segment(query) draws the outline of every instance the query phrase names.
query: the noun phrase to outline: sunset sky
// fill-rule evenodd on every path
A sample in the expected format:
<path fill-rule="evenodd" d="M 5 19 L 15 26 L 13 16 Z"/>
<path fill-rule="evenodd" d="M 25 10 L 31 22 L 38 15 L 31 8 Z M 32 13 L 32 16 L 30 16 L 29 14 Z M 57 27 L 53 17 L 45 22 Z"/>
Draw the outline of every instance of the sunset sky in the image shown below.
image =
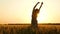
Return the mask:
<path fill-rule="evenodd" d="M 41 9 L 39 14 L 38 15 L 38 19 L 37 17 L 38 23 L 60 23 L 60 0 L 0 0 L 0 24 L 3 24 L 14 23 L 27 24 L 31 24 L 31 16 L 34 5 L 38 2 L 43 2 L 43 5 Z M 36 7 L 37 9 L 40 5 L 40 4 Z"/>

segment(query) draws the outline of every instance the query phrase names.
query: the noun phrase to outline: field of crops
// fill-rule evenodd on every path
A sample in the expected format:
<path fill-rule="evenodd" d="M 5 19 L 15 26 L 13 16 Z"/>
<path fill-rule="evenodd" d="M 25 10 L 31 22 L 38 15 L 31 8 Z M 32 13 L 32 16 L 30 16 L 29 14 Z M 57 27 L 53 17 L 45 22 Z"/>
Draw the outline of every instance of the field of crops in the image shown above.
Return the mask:
<path fill-rule="evenodd" d="M 46 25 L 38 25 L 38 28 L 34 29 L 36 28 L 31 27 L 31 25 L 29 24 L 20 24 L 22 25 L 18 24 L 12 25 L 14 24 L 10 25 L 12 24 L 7 25 L 9 24 L 0 24 L 0 34 L 60 34 L 60 25 L 52 25 L 46 24 L 48 25 L 44 24 Z"/>

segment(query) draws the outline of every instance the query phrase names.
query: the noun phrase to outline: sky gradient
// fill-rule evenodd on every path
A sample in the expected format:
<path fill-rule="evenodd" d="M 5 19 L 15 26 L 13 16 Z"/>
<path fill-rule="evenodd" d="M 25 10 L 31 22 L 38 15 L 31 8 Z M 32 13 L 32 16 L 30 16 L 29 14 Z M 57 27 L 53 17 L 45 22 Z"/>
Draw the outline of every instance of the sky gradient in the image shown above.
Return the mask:
<path fill-rule="evenodd" d="M 60 0 L 0 0 L 0 24 L 16 23 L 25 24 L 30 24 L 31 22 L 31 16 L 34 5 L 38 2 L 43 2 L 43 5 L 41 9 L 39 14 L 38 15 L 38 19 L 37 17 L 38 23 L 60 23 Z M 36 7 L 37 9 L 40 5 L 40 4 Z"/>

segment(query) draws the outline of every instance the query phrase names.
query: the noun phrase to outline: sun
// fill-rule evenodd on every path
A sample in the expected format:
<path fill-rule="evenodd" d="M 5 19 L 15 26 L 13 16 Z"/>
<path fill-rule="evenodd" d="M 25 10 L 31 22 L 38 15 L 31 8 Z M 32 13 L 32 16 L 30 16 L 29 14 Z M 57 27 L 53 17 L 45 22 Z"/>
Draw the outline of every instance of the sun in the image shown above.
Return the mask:
<path fill-rule="evenodd" d="M 40 23 L 45 23 L 45 21 L 47 18 L 47 13 L 45 8 L 43 7 L 42 7 L 39 13 L 37 19 L 39 24 Z"/>

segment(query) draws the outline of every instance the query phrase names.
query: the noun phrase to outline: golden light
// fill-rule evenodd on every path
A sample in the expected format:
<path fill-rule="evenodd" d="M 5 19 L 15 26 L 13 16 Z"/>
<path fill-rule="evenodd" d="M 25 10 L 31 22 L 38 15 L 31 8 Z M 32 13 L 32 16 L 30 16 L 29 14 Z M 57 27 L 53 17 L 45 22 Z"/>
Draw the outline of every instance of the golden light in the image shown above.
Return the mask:
<path fill-rule="evenodd" d="M 46 10 L 44 6 L 42 6 L 39 14 L 38 15 L 38 19 L 37 17 L 38 23 L 45 23 L 45 19 L 46 21 L 48 16 Z"/>
<path fill-rule="evenodd" d="M 40 14 L 39 12 L 37 19 L 39 24 L 40 23 L 56 23 L 56 22 L 60 23 L 60 6 L 59 8 L 60 4 L 60 0 L 2 0 L 4 1 L 0 0 L 0 24 L 3 23 L 1 24 L 10 23 L 18 23 L 23 24 L 21 23 L 26 24 L 28 24 L 26 23 L 31 24 L 31 16 L 33 8 L 37 2 L 43 2 L 43 6 L 41 7 Z M 37 7 L 38 8 L 40 5 L 37 6 Z"/>

